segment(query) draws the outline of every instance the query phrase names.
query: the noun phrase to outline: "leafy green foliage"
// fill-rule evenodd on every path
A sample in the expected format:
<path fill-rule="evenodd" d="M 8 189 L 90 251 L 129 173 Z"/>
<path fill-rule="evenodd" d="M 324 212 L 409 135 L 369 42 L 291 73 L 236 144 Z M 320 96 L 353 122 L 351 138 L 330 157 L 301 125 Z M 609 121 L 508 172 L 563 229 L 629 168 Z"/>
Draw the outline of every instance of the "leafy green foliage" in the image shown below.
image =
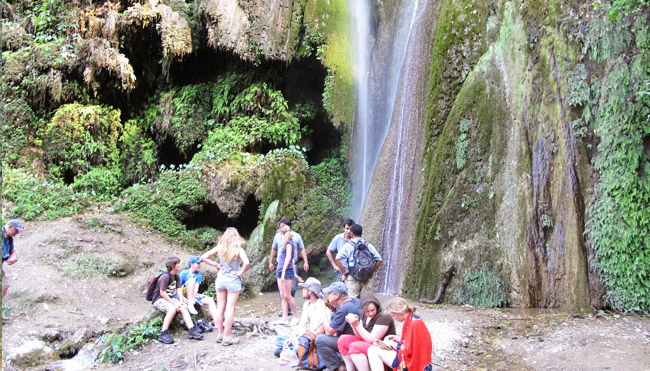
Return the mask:
<path fill-rule="evenodd" d="M 199 166 L 189 165 L 178 169 L 163 169 L 156 181 L 146 184 L 136 184 L 123 192 L 124 199 L 115 206 L 118 211 L 132 211 L 136 216 L 148 220 L 152 227 L 170 236 L 178 236 L 186 234 L 186 228 L 180 221 L 201 210 L 203 203 L 207 202 L 208 196 L 205 187 L 200 180 L 202 175 Z"/>
<path fill-rule="evenodd" d="M 650 5 L 650 1 L 646 0 L 611 0 L 611 6 L 608 4 L 604 4 L 599 1 L 594 2 L 594 7 L 599 8 L 603 7 L 608 8 L 608 16 L 611 21 L 616 21 L 620 15 L 637 14 L 645 7 L 646 9 Z"/>
<path fill-rule="evenodd" d="M 56 112 L 47 127 L 44 146 L 48 154 L 48 161 L 50 174 L 56 177 L 62 177 L 67 173 L 74 176 L 86 174 L 95 165 L 105 164 L 110 167 L 117 164 L 119 156 L 117 141 L 123 126 L 120 121 L 120 111 L 104 106 L 86 106 L 78 104 L 68 104 L 60 107 Z"/>
<path fill-rule="evenodd" d="M 579 64 L 575 70 L 569 72 L 567 77 L 568 79 L 567 83 L 568 91 L 568 103 L 573 107 L 583 105 L 589 100 L 589 86 L 587 82 L 587 73 L 583 64 Z"/>
<path fill-rule="evenodd" d="M 126 352 L 141 349 L 143 345 L 156 338 L 160 330 L 161 325 L 164 317 L 160 316 L 149 322 L 143 322 L 134 327 L 130 328 L 126 334 L 119 333 L 115 333 L 102 337 L 104 346 L 98 358 L 103 362 L 108 362 L 117 363 L 124 359 Z"/>
<path fill-rule="evenodd" d="M 118 195 L 122 189 L 121 185 L 122 181 L 122 173 L 119 167 L 115 166 L 109 167 L 100 166 L 91 168 L 87 173 L 77 176 L 71 186 L 76 192 L 86 192 L 94 199 L 98 201 L 109 201 Z"/>
<path fill-rule="evenodd" d="M 160 96 L 159 100 L 150 106 L 144 116 L 144 127 L 152 127 L 160 140 L 168 136 L 172 137 L 176 146 L 181 153 L 188 154 L 191 148 L 209 138 L 208 142 L 202 146 L 216 146 L 220 143 L 228 143 L 237 148 L 244 149 L 267 143 L 277 146 L 295 144 L 301 137 L 302 131 L 298 118 L 289 110 L 288 103 L 279 90 L 273 89 L 267 82 L 252 82 L 243 76 L 235 74 L 228 74 L 219 78 L 216 82 L 184 86 L 180 88 L 173 88 Z M 301 106 L 300 116 L 307 119 L 310 117 Z"/>
<path fill-rule="evenodd" d="M 66 9 L 63 0 L 41 0 L 32 2 L 33 10 L 27 14 L 33 24 L 35 31 L 35 42 L 47 42 L 52 40 L 59 36 L 63 35 L 66 27 L 65 22 L 62 22 L 62 16 L 66 14 Z"/>
<path fill-rule="evenodd" d="M 136 120 L 130 120 L 125 123 L 123 132 L 120 140 L 121 146 L 120 161 L 122 174 L 125 184 L 130 184 L 147 181 L 153 178 L 156 173 L 158 166 L 158 154 L 157 147 L 153 140 L 147 136 Z"/>
<path fill-rule="evenodd" d="M 12 215 L 28 220 L 39 218 L 52 220 L 60 217 L 72 215 L 86 210 L 90 204 L 90 198 L 87 193 L 76 192 L 70 187 L 56 180 L 46 180 L 23 169 L 4 168 L 2 183 L 3 197 L 17 205 L 11 211 Z"/>
<path fill-rule="evenodd" d="M 474 306 L 489 307 L 503 307 L 507 305 L 507 294 L 506 287 L 502 278 L 497 275 L 489 265 L 484 264 L 478 269 L 469 269 L 463 274 L 461 287 L 453 294 L 453 300 L 459 304 L 469 304 Z"/>
<path fill-rule="evenodd" d="M 650 135 L 650 95 L 642 93 L 644 86 L 650 79 L 650 56 L 646 53 L 635 56 L 628 64 L 622 56 L 611 61 L 598 91 L 594 94 L 590 108 L 592 128 L 600 140 L 598 147 L 599 154 L 593 162 L 600 175 L 600 180 L 596 188 L 596 200 L 589 208 L 590 221 L 588 227 L 589 237 L 608 289 L 609 305 L 618 310 L 650 310 L 650 203 L 650 157 L 644 149 L 644 139 Z"/>

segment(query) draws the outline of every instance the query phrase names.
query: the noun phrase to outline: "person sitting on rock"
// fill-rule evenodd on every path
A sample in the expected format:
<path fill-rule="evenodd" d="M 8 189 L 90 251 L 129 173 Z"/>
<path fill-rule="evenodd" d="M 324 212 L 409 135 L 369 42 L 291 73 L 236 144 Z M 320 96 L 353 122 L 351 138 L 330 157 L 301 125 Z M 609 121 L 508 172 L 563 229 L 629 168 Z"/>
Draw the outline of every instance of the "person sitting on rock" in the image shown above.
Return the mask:
<path fill-rule="evenodd" d="M 324 328 L 325 332 L 316 337 L 316 347 L 321 356 L 328 370 L 335 370 L 344 365 L 343 361 L 338 349 L 337 343 L 340 335 L 347 334 L 353 335 L 354 332 L 351 326 L 346 320 L 346 315 L 351 314 L 360 317 L 362 312 L 361 305 L 359 299 L 348 297 L 346 284 L 340 281 L 333 283 L 322 291 L 327 296 L 326 305 L 331 309 L 333 313 L 329 324 L 324 324 Z"/>
<path fill-rule="evenodd" d="M 298 285 L 302 290 L 302 298 L 305 299 L 302 310 L 300 319 L 293 334 L 299 336 L 308 331 L 316 335 L 324 333 L 324 326 L 329 325 L 331 317 L 331 310 L 325 304 L 322 298 L 321 284 L 319 280 L 313 277 L 309 277 L 305 282 Z"/>
<path fill-rule="evenodd" d="M 387 336 L 384 341 L 392 349 L 382 349 L 382 344 L 376 344 L 368 348 L 367 355 L 371 371 L 384 371 L 386 365 L 401 370 L 430 370 L 432 346 L 432 342 L 430 334 L 425 324 L 421 318 L 415 314 L 415 308 L 402 298 L 396 297 L 387 302 L 385 308 L 385 312 L 390 314 L 395 321 L 403 322 L 401 338 L 394 335 Z"/>
<path fill-rule="evenodd" d="M 156 283 L 156 287 L 152 299 L 153 307 L 165 313 L 166 313 L 160 333 L 157 340 L 166 344 L 174 343 L 174 339 L 170 336 L 169 329 L 172 321 L 179 311 L 188 330 L 188 339 L 201 340 L 203 337 L 198 328 L 194 326 L 186 304 L 186 300 L 182 293 L 179 274 L 181 267 L 179 257 L 168 257 L 165 264 L 168 272 L 161 274 Z M 176 293 L 176 298 L 173 297 Z"/>
<path fill-rule="evenodd" d="M 214 299 L 209 296 L 198 293 L 199 287 L 202 282 L 203 276 L 200 271 L 202 261 L 199 257 L 195 256 L 189 259 L 188 264 L 188 268 L 180 272 L 180 280 L 187 299 L 187 306 L 190 314 L 194 315 L 198 314 L 197 310 L 195 309 L 194 304 L 207 307 L 213 322 L 216 323 L 217 309 Z M 196 322 L 201 332 L 211 332 L 212 328 L 208 326 L 201 320 Z"/>
<path fill-rule="evenodd" d="M 303 305 L 300 319 L 293 332 L 293 337 L 294 341 L 300 336 L 307 332 L 317 335 L 324 333 L 324 326 L 329 325 L 331 317 L 331 311 L 325 304 L 322 298 L 322 293 L 321 284 L 319 280 L 313 277 L 309 277 L 305 282 L 298 285 L 302 288 L 302 298 L 305 300 Z M 283 347 L 280 347 L 275 350 L 274 354 L 279 357 Z"/>
<path fill-rule="evenodd" d="M 355 335 L 341 335 L 338 341 L 338 348 L 344 360 L 347 370 L 369 371 L 369 367 L 367 356 L 368 349 L 376 339 L 382 340 L 386 335 L 395 335 L 396 331 L 393 318 L 388 314 L 382 314 L 379 300 L 372 294 L 366 293 L 361 297 L 361 302 L 363 310 L 363 315 L 361 319 L 355 316 L 351 316 L 350 319 L 346 319 L 353 328 Z"/>

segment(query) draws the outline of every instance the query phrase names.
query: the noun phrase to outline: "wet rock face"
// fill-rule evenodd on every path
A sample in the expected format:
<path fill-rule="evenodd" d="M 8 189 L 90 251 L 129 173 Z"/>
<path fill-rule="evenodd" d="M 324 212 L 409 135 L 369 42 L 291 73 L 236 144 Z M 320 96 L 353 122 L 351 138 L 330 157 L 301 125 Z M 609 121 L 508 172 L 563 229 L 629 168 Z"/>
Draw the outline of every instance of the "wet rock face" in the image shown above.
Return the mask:
<path fill-rule="evenodd" d="M 417 219 L 402 291 L 412 297 L 432 299 L 436 294 L 440 269 L 454 263 L 459 272 L 449 285 L 445 300 L 454 302 L 456 292 L 462 292 L 468 283 L 462 279 L 466 274 L 487 263 L 491 270 L 507 282 L 508 305 L 526 307 L 556 307 L 574 309 L 603 306 L 604 287 L 597 268 L 592 263 L 593 252 L 588 240 L 587 211 L 592 196 L 589 192 L 599 180 L 590 161 L 597 143 L 585 139 L 573 123 L 583 114 L 570 99 L 570 88 L 567 76 L 579 61 L 580 51 L 570 40 L 559 39 L 542 27 L 531 27 L 531 22 L 545 22 L 519 11 L 510 3 L 504 3 L 499 10 L 444 2 L 436 19 L 438 33 L 433 39 L 433 52 L 426 127 L 426 150 L 421 162 L 423 180 L 418 202 Z M 473 23 L 492 31 L 482 36 L 473 32 L 460 16 L 464 11 L 467 17 L 477 18 Z M 469 129 L 463 130 L 463 122 L 469 122 Z"/>
<path fill-rule="evenodd" d="M 300 34 L 300 26 L 304 10 L 301 3 L 290 0 L 272 0 L 268 1 L 256 0 L 248 1 L 226 0 L 203 0 L 200 5 L 201 11 L 208 20 L 208 45 L 216 49 L 223 49 L 230 50 L 248 60 L 255 60 L 263 56 L 270 59 L 290 61 L 296 52 Z"/>

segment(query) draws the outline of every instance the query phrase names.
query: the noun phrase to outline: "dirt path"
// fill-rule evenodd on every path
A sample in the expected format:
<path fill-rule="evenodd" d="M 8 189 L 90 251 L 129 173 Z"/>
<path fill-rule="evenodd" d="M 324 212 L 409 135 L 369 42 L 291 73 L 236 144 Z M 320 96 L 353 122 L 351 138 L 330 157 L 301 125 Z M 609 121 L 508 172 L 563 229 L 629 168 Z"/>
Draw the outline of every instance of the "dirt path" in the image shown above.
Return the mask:
<path fill-rule="evenodd" d="M 15 243 L 19 256 L 18 264 L 7 268 L 11 287 L 5 302 L 11 312 L 11 319 L 3 325 L 3 370 L 14 370 L 5 358 L 12 349 L 47 332 L 56 331 L 72 333 L 83 328 L 99 333 L 115 330 L 126 322 L 138 322 L 152 307 L 142 296 L 145 281 L 157 270 L 168 255 L 176 255 L 185 260 L 195 254 L 169 242 L 158 234 L 136 226 L 125 218 L 110 214 L 97 214 L 51 222 L 25 222 L 27 230 L 19 235 Z M 437 369 L 479 370 L 484 369 L 601 369 L 634 370 L 647 369 L 650 364 L 650 319 L 646 317 L 605 314 L 598 315 L 586 314 L 572 315 L 555 311 L 525 310 L 494 310 L 469 307 L 418 305 L 418 312 L 426 321 L 434 343 L 433 359 Z M 173 346 L 152 342 L 138 352 L 129 352 L 121 364 L 96 363 L 91 368 L 101 370 L 290 370 L 280 366 L 273 354 L 273 336 L 244 336 L 240 344 L 224 347 L 214 342 L 215 334 L 209 332 L 201 342 L 188 340 L 184 331 L 178 330 L 173 335 L 177 341 Z M 277 294 L 272 292 L 239 302 L 236 317 L 254 316 L 272 320 L 279 305 Z M 101 263 L 110 266 L 125 277 L 109 277 L 91 272 L 103 269 Z M 83 264 L 70 264 L 81 259 Z"/>

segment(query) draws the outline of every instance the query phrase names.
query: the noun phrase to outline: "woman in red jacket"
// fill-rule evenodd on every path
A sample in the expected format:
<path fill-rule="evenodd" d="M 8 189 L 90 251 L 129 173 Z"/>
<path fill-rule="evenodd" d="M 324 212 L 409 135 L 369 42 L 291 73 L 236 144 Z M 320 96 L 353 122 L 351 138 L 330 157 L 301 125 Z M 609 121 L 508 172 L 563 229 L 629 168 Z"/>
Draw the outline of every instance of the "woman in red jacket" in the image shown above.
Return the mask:
<path fill-rule="evenodd" d="M 422 319 L 414 314 L 415 308 L 402 298 L 394 298 L 387 303 L 385 309 L 385 313 L 389 313 L 395 321 L 403 322 L 402 333 L 401 339 L 397 342 L 397 336 L 391 335 L 386 337 L 386 343 L 392 349 L 383 349 L 378 345 L 371 346 L 368 350 L 368 359 L 372 371 L 384 371 L 384 364 L 392 367 L 396 371 L 401 370 L 416 371 L 431 370 L 431 362 L 432 344 L 431 337 Z"/>

